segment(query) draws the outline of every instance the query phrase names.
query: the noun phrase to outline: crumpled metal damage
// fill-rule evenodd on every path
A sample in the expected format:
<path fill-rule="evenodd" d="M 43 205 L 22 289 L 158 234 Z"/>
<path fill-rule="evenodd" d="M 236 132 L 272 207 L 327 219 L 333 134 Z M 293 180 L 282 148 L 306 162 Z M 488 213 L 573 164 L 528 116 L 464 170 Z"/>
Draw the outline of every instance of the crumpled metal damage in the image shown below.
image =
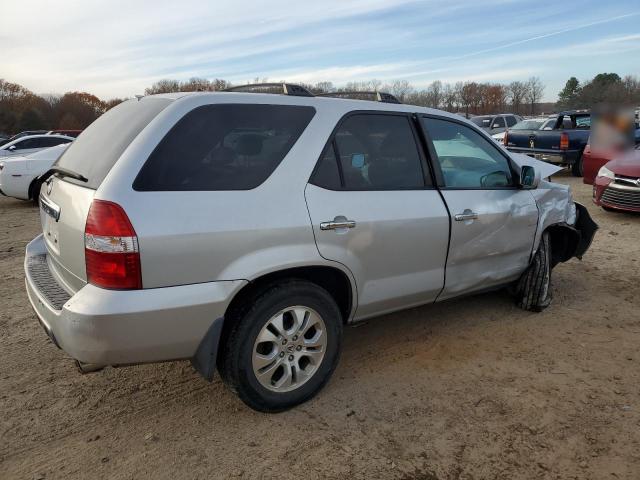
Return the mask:
<path fill-rule="evenodd" d="M 575 256 L 581 258 L 588 248 L 598 227 L 591 218 L 586 207 L 573 201 L 571 187 L 545 180 L 563 168 L 537 160 L 526 155 L 511 153 L 511 157 L 519 167 L 526 165 L 533 166 L 541 175 L 542 179 L 537 189 L 529 190 L 538 205 L 539 217 L 532 253 L 537 250 L 543 232 L 552 225 L 563 225 L 575 228 L 580 233 L 580 240 L 576 249 Z"/>

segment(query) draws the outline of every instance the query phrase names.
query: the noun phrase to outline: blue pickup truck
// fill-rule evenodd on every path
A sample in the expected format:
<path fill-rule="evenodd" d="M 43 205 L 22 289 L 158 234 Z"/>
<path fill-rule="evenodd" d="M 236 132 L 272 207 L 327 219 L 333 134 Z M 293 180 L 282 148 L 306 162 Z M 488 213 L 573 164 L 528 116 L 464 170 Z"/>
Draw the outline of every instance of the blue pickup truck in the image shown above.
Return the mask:
<path fill-rule="evenodd" d="M 569 166 L 573 175 L 578 177 L 582 175 L 582 154 L 589 140 L 591 124 L 591 113 L 586 110 L 574 110 L 561 112 L 548 117 L 557 120 L 549 126 L 541 130 L 508 130 L 504 140 L 504 146 L 510 151 L 525 154 L 540 160 L 555 164 Z"/>

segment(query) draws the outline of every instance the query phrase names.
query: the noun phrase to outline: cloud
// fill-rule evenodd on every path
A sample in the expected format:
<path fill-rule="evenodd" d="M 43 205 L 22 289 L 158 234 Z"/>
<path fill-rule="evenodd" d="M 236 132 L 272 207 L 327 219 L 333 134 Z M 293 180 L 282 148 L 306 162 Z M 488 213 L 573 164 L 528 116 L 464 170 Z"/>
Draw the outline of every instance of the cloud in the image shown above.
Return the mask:
<path fill-rule="evenodd" d="M 204 2 L 193 0 L 169 1 L 114 0 L 107 2 L 92 0 L 61 0 L 54 2 L 40 0 L 29 2 L 29 15 L 20 2 L 7 2 L 0 17 L 0 41 L 8 55 L 3 55 L 2 77 L 41 92 L 87 90 L 102 96 L 132 96 L 160 78 L 218 77 L 238 82 L 250 81 L 257 76 L 303 82 L 330 80 L 338 84 L 375 77 L 382 80 L 407 79 L 419 86 L 438 78 L 444 81 L 471 80 L 511 81 L 536 74 L 552 84 L 569 75 L 585 76 L 595 68 L 607 70 L 621 69 L 620 73 L 638 73 L 638 64 L 627 58 L 638 46 L 638 13 L 632 0 L 619 0 L 605 4 L 592 0 L 583 0 L 578 10 L 571 4 L 548 0 L 539 0 L 533 4 L 525 0 L 450 1 L 332 0 L 294 3 L 276 0 L 265 3 L 257 0 Z"/>

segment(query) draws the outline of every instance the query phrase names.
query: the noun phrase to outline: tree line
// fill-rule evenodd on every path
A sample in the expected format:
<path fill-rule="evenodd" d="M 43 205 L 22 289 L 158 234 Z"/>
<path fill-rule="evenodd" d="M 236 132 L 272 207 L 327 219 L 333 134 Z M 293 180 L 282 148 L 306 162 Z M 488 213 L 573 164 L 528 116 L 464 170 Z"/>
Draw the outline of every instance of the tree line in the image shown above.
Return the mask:
<path fill-rule="evenodd" d="M 339 87 L 330 82 L 320 82 L 302 85 L 314 93 L 325 93 L 355 91 L 384 91 L 395 95 L 401 102 L 472 115 L 509 112 L 524 115 L 531 115 L 572 108 L 589 108 L 602 103 L 613 103 L 630 106 L 640 106 L 640 80 L 634 76 L 621 77 L 614 73 L 601 73 L 591 79 L 581 82 L 575 77 L 571 77 L 560 92 L 556 103 L 541 103 L 546 87 L 538 77 L 531 77 L 525 81 L 514 81 L 507 84 L 488 82 L 466 82 L 446 83 L 436 80 L 424 88 L 417 88 L 405 80 L 385 82 L 376 79 L 349 83 Z M 26 130 L 83 129 L 103 113 L 125 99 L 119 98 L 103 100 L 87 92 L 68 92 L 62 95 L 37 95 L 21 85 L 0 79 L 0 133 L 14 133 Z M 144 90 L 146 95 L 162 93 L 202 91 L 219 91 L 234 86 L 228 80 L 215 78 L 211 80 L 195 77 L 185 81 L 166 79 L 160 80 Z M 267 78 L 257 78 L 251 83 L 265 83 Z"/>
<path fill-rule="evenodd" d="M 508 84 L 468 82 L 459 82 L 452 84 L 434 81 L 424 89 L 418 89 L 406 80 L 398 80 L 386 83 L 376 79 L 347 83 L 341 87 L 337 87 L 331 82 L 299 83 L 314 94 L 340 92 L 384 91 L 392 94 L 403 103 L 442 109 L 453 112 L 463 112 L 468 115 L 498 113 L 509 110 L 514 113 L 529 114 L 539 113 L 539 106 L 545 87 L 538 77 L 532 77 L 525 81 L 515 81 Z M 193 78 L 185 82 L 165 79 L 157 82 L 145 90 L 145 94 L 169 93 L 183 91 L 217 91 L 233 86 L 230 82 L 220 79 L 209 80 L 201 78 Z M 266 83 L 268 79 L 255 78 L 252 83 Z"/>
<path fill-rule="evenodd" d="M 118 98 L 104 101 L 89 93 L 83 92 L 68 92 L 62 95 L 37 95 L 21 85 L 0 79 L 0 133 L 15 133 L 26 130 L 79 129 L 84 129 L 100 115 L 123 100 Z"/>
<path fill-rule="evenodd" d="M 632 107 L 640 107 L 640 81 L 638 77 L 629 75 L 622 78 L 617 73 L 600 73 L 593 78 L 582 83 L 575 77 L 571 77 L 566 83 L 564 88 L 559 93 L 557 105 L 558 109 L 570 109 L 591 107 L 602 103 L 614 104 Z"/>

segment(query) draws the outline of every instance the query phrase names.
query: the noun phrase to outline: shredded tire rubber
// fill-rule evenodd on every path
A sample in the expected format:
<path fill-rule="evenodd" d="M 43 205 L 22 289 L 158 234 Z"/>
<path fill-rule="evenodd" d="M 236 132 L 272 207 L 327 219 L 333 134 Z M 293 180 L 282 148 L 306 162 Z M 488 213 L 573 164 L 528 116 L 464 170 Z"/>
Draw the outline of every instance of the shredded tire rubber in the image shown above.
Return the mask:
<path fill-rule="evenodd" d="M 539 246 L 530 265 L 518 281 L 516 287 L 515 292 L 517 300 L 517 305 L 521 308 L 529 311 L 540 312 L 550 305 L 552 300 L 551 289 L 551 255 L 550 236 L 546 231 L 542 236 Z"/>

